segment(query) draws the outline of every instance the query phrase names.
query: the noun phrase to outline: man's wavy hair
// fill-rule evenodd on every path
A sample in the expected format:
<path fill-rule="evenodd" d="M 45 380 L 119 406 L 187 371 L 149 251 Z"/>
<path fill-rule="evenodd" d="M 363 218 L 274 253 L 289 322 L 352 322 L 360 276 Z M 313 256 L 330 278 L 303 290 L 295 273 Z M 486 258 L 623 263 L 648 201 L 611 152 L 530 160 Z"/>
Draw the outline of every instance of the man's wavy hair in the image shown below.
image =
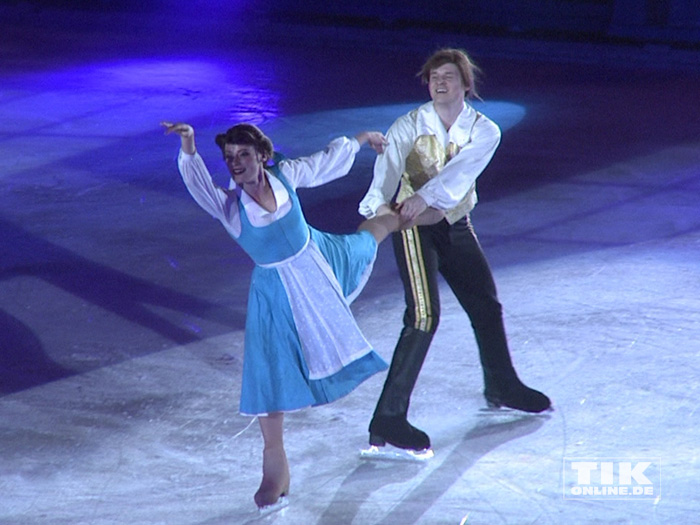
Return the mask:
<path fill-rule="evenodd" d="M 417 75 L 425 85 L 429 82 L 431 71 L 449 63 L 454 64 L 460 72 L 463 83 L 466 89 L 466 98 L 471 99 L 480 99 L 475 87 L 476 77 L 481 72 L 466 52 L 460 49 L 450 48 L 445 48 L 437 51 L 426 61 Z"/>

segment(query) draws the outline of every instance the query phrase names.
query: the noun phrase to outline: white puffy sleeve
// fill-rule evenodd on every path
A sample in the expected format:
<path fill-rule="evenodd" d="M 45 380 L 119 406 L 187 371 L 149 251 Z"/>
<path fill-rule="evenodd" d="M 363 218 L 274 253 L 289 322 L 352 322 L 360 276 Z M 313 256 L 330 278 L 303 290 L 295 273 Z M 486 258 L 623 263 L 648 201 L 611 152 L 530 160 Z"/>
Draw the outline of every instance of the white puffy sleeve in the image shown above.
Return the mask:
<path fill-rule="evenodd" d="M 227 190 L 215 184 L 201 156 L 197 153 L 191 155 L 180 150 L 178 158 L 178 167 L 183 180 L 189 192 L 199 206 L 215 218 L 219 220 L 232 236 L 239 237 L 241 230 L 241 226 L 238 208 L 238 198 L 233 190 Z"/>
<path fill-rule="evenodd" d="M 411 113 L 396 120 L 387 133 L 388 145 L 383 153 L 378 155 L 375 161 L 372 181 L 368 190 L 359 205 L 359 213 L 368 218 L 373 217 L 380 206 L 391 202 L 398 188 L 403 173 L 405 169 L 405 161 L 411 149 L 416 136 L 414 119 Z"/>
<path fill-rule="evenodd" d="M 339 178 L 347 174 L 350 170 L 354 162 L 356 154 L 361 147 L 355 138 L 340 137 L 330 142 L 324 150 L 309 156 L 291 160 L 286 159 L 280 162 L 279 168 L 285 176 L 293 188 L 302 187 L 315 187 Z"/>
<path fill-rule="evenodd" d="M 500 142 L 501 134 L 499 127 L 485 116 L 480 114 L 471 131 L 469 141 L 462 146 L 458 154 L 448 162 L 439 174 L 429 181 L 416 192 L 424 199 L 428 206 L 440 209 L 447 210 L 457 205 L 474 185 L 478 176 L 482 173 L 491 160 Z"/>

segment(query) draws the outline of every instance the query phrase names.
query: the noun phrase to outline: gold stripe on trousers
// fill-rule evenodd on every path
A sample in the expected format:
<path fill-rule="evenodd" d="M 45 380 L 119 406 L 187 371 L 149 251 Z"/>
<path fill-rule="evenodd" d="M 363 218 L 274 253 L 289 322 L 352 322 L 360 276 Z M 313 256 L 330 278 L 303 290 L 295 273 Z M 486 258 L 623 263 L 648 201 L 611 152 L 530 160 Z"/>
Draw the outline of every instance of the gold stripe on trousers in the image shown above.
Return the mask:
<path fill-rule="evenodd" d="M 417 226 L 410 229 L 401 231 L 404 250 L 404 255 L 408 272 L 408 278 L 410 283 L 414 305 L 414 328 L 422 331 L 429 332 L 432 330 L 434 322 L 429 293 L 429 285 L 422 251 L 420 243 L 420 236 Z"/>

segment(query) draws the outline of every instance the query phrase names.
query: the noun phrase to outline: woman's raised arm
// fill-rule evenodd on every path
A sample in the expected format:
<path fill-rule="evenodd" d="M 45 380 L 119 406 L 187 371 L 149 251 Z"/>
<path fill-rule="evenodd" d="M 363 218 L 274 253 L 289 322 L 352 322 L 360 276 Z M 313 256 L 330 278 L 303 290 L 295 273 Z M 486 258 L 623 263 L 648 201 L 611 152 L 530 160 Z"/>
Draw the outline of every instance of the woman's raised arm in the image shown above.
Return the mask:
<path fill-rule="evenodd" d="M 165 127 L 165 134 L 177 133 L 181 138 L 181 145 L 183 152 L 192 155 L 196 152 L 194 136 L 194 130 L 191 125 L 184 123 L 173 123 L 164 121 L 161 122 L 161 126 Z"/>

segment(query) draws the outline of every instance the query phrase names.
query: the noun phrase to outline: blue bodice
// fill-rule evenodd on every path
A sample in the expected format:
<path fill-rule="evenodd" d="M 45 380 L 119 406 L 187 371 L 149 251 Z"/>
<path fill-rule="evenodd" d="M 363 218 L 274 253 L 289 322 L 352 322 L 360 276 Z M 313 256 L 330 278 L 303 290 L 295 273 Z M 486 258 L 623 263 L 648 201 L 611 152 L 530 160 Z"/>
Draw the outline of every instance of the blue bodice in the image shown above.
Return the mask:
<path fill-rule="evenodd" d="M 282 183 L 288 192 L 292 205 L 290 211 L 283 217 L 267 225 L 259 227 L 251 225 L 240 199 L 238 201 L 241 223 L 241 234 L 236 240 L 243 249 L 253 260 L 256 264 L 265 265 L 276 263 L 284 260 L 298 253 L 306 244 L 310 235 L 309 227 L 304 216 L 296 193 L 291 187 L 276 165 L 267 167 Z"/>

